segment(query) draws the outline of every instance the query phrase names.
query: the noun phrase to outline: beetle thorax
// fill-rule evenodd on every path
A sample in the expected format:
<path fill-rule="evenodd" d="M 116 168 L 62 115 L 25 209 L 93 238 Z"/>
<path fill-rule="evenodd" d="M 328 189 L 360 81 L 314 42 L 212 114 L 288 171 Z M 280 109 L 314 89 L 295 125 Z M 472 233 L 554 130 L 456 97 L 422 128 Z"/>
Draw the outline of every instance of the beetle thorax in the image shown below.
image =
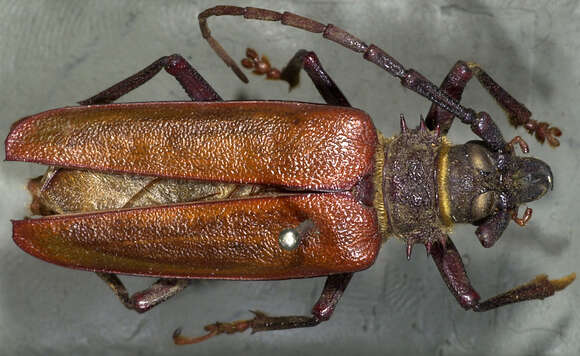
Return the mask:
<path fill-rule="evenodd" d="M 388 140 L 384 146 L 383 191 L 383 198 L 389 226 L 391 231 L 394 235 L 411 243 L 424 243 L 435 240 L 450 229 L 450 225 L 440 218 L 440 212 L 438 174 L 440 162 L 440 155 L 445 156 L 449 148 L 449 144 L 445 137 L 439 136 L 434 132 L 419 129 L 406 131 Z"/>

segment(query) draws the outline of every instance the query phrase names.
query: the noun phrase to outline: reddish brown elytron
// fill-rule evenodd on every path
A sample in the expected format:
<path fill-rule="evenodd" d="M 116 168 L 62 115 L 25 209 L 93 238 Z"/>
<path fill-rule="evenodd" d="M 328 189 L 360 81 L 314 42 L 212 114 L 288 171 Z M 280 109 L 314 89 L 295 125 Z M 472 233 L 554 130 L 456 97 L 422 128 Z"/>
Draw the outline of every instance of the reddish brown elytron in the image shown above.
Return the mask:
<path fill-rule="evenodd" d="M 74 107 L 52 110 L 23 119 L 13 125 L 10 135 L 6 139 L 7 159 L 34 162 L 60 167 L 89 168 L 103 171 L 175 178 L 285 186 L 303 189 L 348 190 L 363 177 L 371 175 L 378 136 L 368 115 L 359 110 L 312 104 L 275 102 L 184 102 L 180 103 L 149 103 L 104 105 L 96 107 Z"/>
<path fill-rule="evenodd" d="M 576 274 L 550 281 L 545 275 L 482 302 L 471 284 L 460 256 L 449 236 L 455 223 L 471 223 L 477 226 L 475 234 L 484 248 L 495 245 L 511 220 L 522 226 L 532 217 L 530 208 L 519 218 L 518 207 L 542 197 L 554 187 L 551 168 L 540 160 L 515 155 L 515 144 L 526 154 L 529 147 L 519 136 L 507 143 L 490 116 L 458 104 L 466 84 L 474 75 L 507 113 L 512 124 L 525 127 L 539 139 L 557 147 L 561 130 L 531 119 L 531 113 L 474 63 L 457 62 L 439 88 L 417 72 L 402 65 L 385 52 L 332 25 L 326 25 L 293 14 L 253 8 L 218 6 L 199 14 L 202 35 L 242 80 L 248 79 L 210 33 L 206 22 L 210 16 L 233 15 L 250 19 L 274 21 L 316 33 L 359 53 L 402 81 L 402 85 L 434 102 L 425 120 L 412 130 L 401 116 L 401 133 L 387 139 L 377 132 L 367 114 L 352 107 L 312 52 L 298 51 L 281 73 L 271 67 L 266 58 L 249 49 L 242 64 L 258 73 L 296 85 L 300 71 L 304 69 L 328 105 L 287 102 L 225 102 L 180 54 L 162 57 L 143 70 L 73 107 L 50 110 L 15 122 L 6 141 L 6 159 L 49 164 L 47 174 L 29 181 L 33 214 L 43 217 L 13 221 L 13 240 L 28 253 L 57 265 L 93 271 L 106 282 L 126 307 L 143 313 L 181 291 L 195 278 L 244 279 L 279 279 L 328 276 L 320 297 L 309 316 L 270 316 L 258 311 L 253 319 L 207 325 L 204 337 L 186 338 L 177 330 L 173 337 L 176 344 L 196 343 L 222 333 L 235 333 L 251 328 L 254 332 L 314 326 L 330 318 L 353 273 L 371 266 L 383 240 L 392 235 L 405 242 L 409 260 L 414 245 L 421 243 L 432 257 L 446 285 L 463 308 L 479 312 L 522 301 L 548 297 L 572 283 Z M 150 79 L 163 69 L 175 77 L 194 102 L 109 104 Z M 445 136 L 456 116 L 482 140 L 453 146 Z M 161 277 L 150 289 L 129 295 L 117 273 Z"/>
<path fill-rule="evenodd" d="M 24 250 L 37 257 L 63 266 L 103 272 L 142 275 L 150 275 L 152 270 L 156 276 L 187 278 L 256 279 L 281 279 L 320 276 L 361 270 L 369 267 L 374 261 L 380 246 L 376 212 L 346 194 L 289 194 L 277 196 L 132 209 L 117 210 L 98 213 L 50 216 L 42 219 L 15 221 L 13 230 L 15 242 Z M 281 251 L 277 239 L 279 232 L 288 227 L 297 226 L 303 219 L 311 219 L 317 228 L 306 233 L 303 244 L 295 251 Z"/>

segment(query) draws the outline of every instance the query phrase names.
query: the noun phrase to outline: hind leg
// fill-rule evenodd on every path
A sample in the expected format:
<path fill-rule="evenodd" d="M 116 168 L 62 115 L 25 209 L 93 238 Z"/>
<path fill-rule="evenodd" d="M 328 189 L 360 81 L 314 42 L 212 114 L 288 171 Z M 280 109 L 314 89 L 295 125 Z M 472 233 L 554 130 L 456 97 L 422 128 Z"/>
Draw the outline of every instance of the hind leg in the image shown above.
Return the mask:
<path fill-rule="evenodd" d="M 125 286 L 115 274 L 97 272 L 96 274 L 108 285 L 126 308 L 142 313 L 147 311 L 185 289 L 189 284 L 191 280 L 183 279 L 170 279 L 164 278 L 160 279 L 147 289 L 137 292 L 130 296 L 129 295 Z"/>
<path fill-rule="evenodd" d="M 181 55 L 176 54 L 160 58 L 142 70 L 97 94 L 78 103 L 82 105 L 97 105 L 111 103 L 150 80 L 163 69 L 176 78 L 180 84 L 193 101 L 221 101 L 220 97 L 198 72 Z M 116 274 L 97 272 L 97 276 L 103 280 L 113 291 L 125 307 L 141 313 L 150 309 L 182 291 L 189 285 L 190 281 L 183 279 L 160 279 L 149 288 L 129 296 L 126 288 Z"/>
<path fill-rule="evenodd" d="M 113 102 L 124 95 L 144 84 L 150 80 L 163 69 L 164 69 L 176 79 L 193 101 L 221 101 L 222 99 L 197 71 L 193 68 L 185 58 L 178 54 L 163 57 L 157 60 L 139 72 L 125 79 L 105 90 L 89 98 L 79 102 L 80 105 L 90 105 L 107 104 Z"/>

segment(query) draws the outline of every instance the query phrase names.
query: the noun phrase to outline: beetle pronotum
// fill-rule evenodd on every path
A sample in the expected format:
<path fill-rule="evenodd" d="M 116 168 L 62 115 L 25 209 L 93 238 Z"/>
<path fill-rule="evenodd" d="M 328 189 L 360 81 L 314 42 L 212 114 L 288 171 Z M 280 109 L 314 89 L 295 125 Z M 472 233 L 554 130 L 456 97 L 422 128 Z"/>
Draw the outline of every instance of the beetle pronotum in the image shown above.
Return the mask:
<path fill-rule="evenodd" d="M 175 333 L 175 343 L 195 343 L 219 334 L 246 330 L 263 331 L 312 326 L 329 319 L 353 273 L 371 266 L 384 239 L 391 234 L 406 242 L 408 259 L 415 244 L 424 244 L 453 295 L 464 308 L 482 312 L 510 303 L 550 296 L 573 281 L 574 274 L 554 281 L 543 276 L 483 302 L 471 285 L 458 252 L 448 235 L 454 223 L 477 223 L 476 234 L 483 246 L 490 247 L 497 241 L 511 219 L 523 226 L 532 214 L 529 208 L 521 219 L 516 215 L 519 205 L 540 198 L 554 186 L 550 167 L 540 160 L 515 156 L 514 145 L 527 152 L 526 142 L 519 138 L 506 142 L 490 116 L 458 104 L 465 85 L 474 75 L 508 113 L 513 124 L 521 125 L 555 147 L 559 130 L 531 119 L 529 110 L 509 95 L 475 63 L 457 62 L 439 88 L 417 72 L 406 68 L 376 46 L 369 45 L 333 25 L 326 25 L 296 15 L 261 9 L 223 6 L 205 10 L 199 17 L 202 35 L 243 81 L 245 75 L 210 34 L 206 21 L 209 16 L 234 15 L 250 19 L 279 21 L 284 24 L 314 32 L 355 51 L 401 80 L 403 85 L 435 103 L 417 129 L 410 129 L 401 117 L 401 133 L 388 139 L 379 134 L 366 113 L 353 109 L 312 52 L 299 51 L 279 75 L 293 84 L 301 68 L 306 71 L 329 106 L 288 102 L 221 102 L 221 98 L 181 55 L 164 56 L 140 72 L 73 107 L 57 109 L 27 117 L 14 124 L 6 142 L 6 159 L 43 163 L 52 166 L 44 176 L 30 181 L 33 213 L 45 217 L 13 221 L 14 240 L 25 251 L 53 263 L 96 272 L 111 287 L 124 305 L 142 313 L 179 292 L 194 278 L 269 279 L 328 276 L 325 287 L 310 316 L 270 316 L 258 311 L 253 319 L 205 326 L 208 334 L 192 340 Z M 194 102 L 109 104 L 153 77 L 163 68 L 175 77 Z M 445 137 L 455 116 L 483 140 L 454 146 Z M 161 277 L 151 288 L 130 296 L 116 273 Z M 251 50 L 244 65 L 264 65 Z"/>

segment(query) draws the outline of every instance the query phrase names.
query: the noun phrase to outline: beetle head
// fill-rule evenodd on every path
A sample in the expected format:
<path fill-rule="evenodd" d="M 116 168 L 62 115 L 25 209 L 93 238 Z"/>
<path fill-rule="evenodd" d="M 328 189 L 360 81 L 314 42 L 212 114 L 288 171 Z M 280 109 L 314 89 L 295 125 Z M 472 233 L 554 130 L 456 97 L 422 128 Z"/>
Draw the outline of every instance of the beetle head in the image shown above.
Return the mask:
<path fill-rule="evenodd" d="M 553 188 L 553 176 L 549 166 L 542 161 L 534 158 L 516 156 L 513 150 L 506 152 L 496 152 L 489 149 L 482 141 L 471 141 L 465 144 L 450 147 L 448 154 L 447 180 L 448 202 L 448 210 L 451 220 L 456 223 L 471 223 L 479 226 L 475 233 L 484 247 L 491 247 L 499 238 L 512 218 L 522 225 L 531 215 L 531 209 L 527 209 L 525 220 L 517 218 L 518 207 L 522 204 L 539 199 L 548 191 Z"/>

